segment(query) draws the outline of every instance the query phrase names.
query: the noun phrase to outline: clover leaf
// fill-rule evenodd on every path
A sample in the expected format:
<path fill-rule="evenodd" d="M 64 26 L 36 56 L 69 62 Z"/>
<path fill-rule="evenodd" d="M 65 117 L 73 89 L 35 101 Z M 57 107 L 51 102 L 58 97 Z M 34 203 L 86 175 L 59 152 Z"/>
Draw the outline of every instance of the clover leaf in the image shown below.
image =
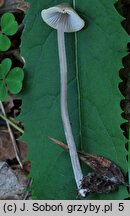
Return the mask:
<path fill-rule="evenodd" d="M 11 59 L 7 58 L 5 59 L 4 59 L 0 65 L 0 99 L 1 101 L 5 101 L 8 97 L 8 93 L 16 94 L 19 93 L 22 88 L 22 82 L 24 77 L 24 73 L 22 69 L 18 67 L 11 69 L 12 63 Z"/>
<path fill-rule="evenodd" d="M 8 94 L 5 83 L 1 80 L 0 81 L 0 99 L 1 101 L 5 101 L 8 97 Z"/>
<path fill-rule="evenodd" d="M 16 20 L 15 19 L 14 15 L 13 14 L 8 12 L 9 13 L 6 13 L 2 16 L 1 21 L 2 34 L 3 32 L 4 34 L 12 36 L 13 35 L 17 32 L 18 28 L 18 24 Z"/>
<path fill-rule="evenodd" d="M 7 36 L 2 34 L 1 32 L 0 34 L 0 51 L 5 51 L 9 49 L 11 45 L 11 41 L 10 40 Z"/>
<path fill-rule="evenodd" d="M 12 65 L 12 63 L 11 59 L 7 58 L 5 59 L 4 59 L 0 65 L 0 79 L 4 78 L 9 71 Z"/>
<path fill-rule="evenodd" d="M 8 87 L 8 89 L 11 93 L 15 94 L 19 93 L 22 87 L 22 83 L 24 76 L 23 70 L 21 68 L 17 67 L 13 69 L 12 69 L 6 79 L 7 80 L 5 80 Z"/>
<path fill-rule="evenodd" d="M 8 12 L 6 13 L 3 15 L 2 15 L 0 23 L 1 27 L 0 38 L 0 51 L 5 51 L 9 49 L 11 45 L 11 41 L 10 40 L 7 36 L 11 36 L 15 34 L 17 32 L 18 28 L 18 24 L 16 20 L 15 21 L 15 16 L 11 13 Z"/>

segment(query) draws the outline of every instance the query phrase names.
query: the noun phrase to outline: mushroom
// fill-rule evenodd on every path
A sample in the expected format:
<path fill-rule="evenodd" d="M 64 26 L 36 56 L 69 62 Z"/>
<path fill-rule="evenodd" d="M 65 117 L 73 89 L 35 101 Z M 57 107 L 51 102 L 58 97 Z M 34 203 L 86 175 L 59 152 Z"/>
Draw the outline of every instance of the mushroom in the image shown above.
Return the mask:
<path fill-rule="evenodd" d="M 59 55 L 61 84 L 60 105 L 61 103 L 61 115 L 65 134 L 69 150 L 72 166 L 77 186 L 80 195 L 84 197 L 85 197 L 86 193 L 86 190 L 81 188 L 81 182 L 83 178 L 83 174 L 81 169 L 79 160 L 73 135 L 70 123 L 68 111 L 67 98 L 67 65 L 66 54 L 65 45 L 64 32 L 75 32 L 81 30 L 84 26 L 85 23 L 68 3 L 62 3 L 62 4 L 42 10 L 41 14 L 42 18 L 48 25 L 57 30 L 58 46 Z"/>

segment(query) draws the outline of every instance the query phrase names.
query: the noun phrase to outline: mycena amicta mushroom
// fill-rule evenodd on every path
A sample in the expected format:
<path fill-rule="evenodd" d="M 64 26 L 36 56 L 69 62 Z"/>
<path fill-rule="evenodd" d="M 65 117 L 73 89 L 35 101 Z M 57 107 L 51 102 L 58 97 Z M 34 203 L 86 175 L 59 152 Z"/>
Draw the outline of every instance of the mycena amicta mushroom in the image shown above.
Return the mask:
<path fill-rule="evenodd" d="M 61 113 L 63 124 L 65 134 L 69 150 L 72 165 L 75 178 L 78 189 L 80 194 L 84 197 L 86 192 L 85 189 L 81 189 L 81 181 L 83 178 L 83 174 L 80 165 L 78 155 L 76 149 L 74 138 L 73 136 L 69 118 L 67 100 L 67 66 L 66 53 L 65 44 L 64 33 L 67 32 L 75 32 L 81 30 L 84 26 L 85 23 L 68 3 L 62 3 L 62 4 L 46 9 L 42 10 L 41 15 L 43 19 L 48 25 L 57 30 L 58 42 L 59 59 L 60 65 L 61 92 L 60 96 L 61 108 Z"/>

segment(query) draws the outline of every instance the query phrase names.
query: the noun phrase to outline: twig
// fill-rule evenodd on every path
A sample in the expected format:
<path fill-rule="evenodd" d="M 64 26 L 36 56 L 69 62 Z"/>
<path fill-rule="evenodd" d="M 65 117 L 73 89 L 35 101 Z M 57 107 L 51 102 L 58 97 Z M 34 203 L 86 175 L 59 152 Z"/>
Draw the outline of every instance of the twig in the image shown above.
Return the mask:
<path fill-rule="evenodd" d="M 12 55 L 18 59 L 16 60 L 18 60 L 23 64 L 24 64 L 24 60 L 23 59 L 20 55 L 20 53 L 19 48 L 15 48 L 17 49 L 10 50 L 5 52 L 1 52 L 1 54 L 5 56 Z"/>
<path fill-rule="evenodd" d="M 4 115 L 0 114 L 0 117 L 7 122 L 17 130 L 21 133 L 23 134 L 24 132 L 24 130 L 23 130 L 11 121 Z"/>
<path fill-rule="evenodd" d="M 69 150 L 68 145 L 67 145 L 60 141 L 51 137 L 48 137 L 50 140 L 57 144 L 65 150 L 68 151 Z"/>
<path fill-rule="evenodd" d="M 10 135 L 10 139 L 11 138 L 15 153 L 17 161 L 19 162 L 21 168 L 23 168 L 22 162 L 19 155 L 19 149 L 18 149 L 16 141 L 14 136 L 12 130 L 8 121 L 6 121 L 7 127 Z M 0 100 L 0 106 L 1 110 L 4 115 L 5 117 L 6 115 L 6 113 L 2 102 Z"/>
<path fill-rule="evenodd" d="M 29 178 L 25 192 L 23 196 L 23 200 L 27 200 L 29 196 L 29 189 L 32 184 L 32 178 Z"/>
<path fill-rule="evenodd" d="M 48 137 L 50 140 L 57 144 L 64 149 L 64 150 L 69 151 L 68 145 L 67 145 L 60 141 L 51 137 Z M 86 153 L 85 153 L 82 151 L 77 150 L 78 155 L 79 153 L 79 158 L 83 161 L 87 160 L 85 158 L 83 157 L 87 155 L 90 156 L 90 154 Z"/>
<path fill-rule="evenodd" d="M 19 49 L 17 48 L 15 49 L 4 52 L 5 51 L 2 52 L 1 50 L 1 54 L 8 55 L 10 55 L 14 53 L 15 52 L 19 52 Z"/>

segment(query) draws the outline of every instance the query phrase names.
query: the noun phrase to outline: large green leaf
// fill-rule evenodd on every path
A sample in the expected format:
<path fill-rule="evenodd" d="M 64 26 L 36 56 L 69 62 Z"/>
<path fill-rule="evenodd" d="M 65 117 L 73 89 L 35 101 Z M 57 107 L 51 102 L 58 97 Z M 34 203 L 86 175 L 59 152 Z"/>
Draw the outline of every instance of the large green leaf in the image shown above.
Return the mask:
<path fill-rule="evenodd" d="M 126 173 L 127 169 L 125 143 L 126 141 L 119 126 L 125 121 L 121 118 L 121 113 L 120 102 L 122 98 L 118 85 L 120 81 L 119 76 L 119 71 L 122 66 L 122 57 L 127 54 L 127 44 L 129 39 L 126 33 L 121 26 L 122 17 L 117 12 L 114 6 L 115 0 L 104 0 L 78 0 L 76 1 L 67 1 L 76 6 L 79 13 L 86 22 L 86 27 L 76 35 L 72 34 L 66 34 L 66 43 L 68 66 L 68 100 L 71 123 L 77 147 L 85 150 L 88 152 L 102 155 L 112 160 L 122 168 Z M 77 192 L 71 165 L 68 153 L 53 144 L 47 137 L 50 136 L 66 142 L 63 129 L 60 112 L 60 81 L 56 31 L 47 26 L 42 20 L 40 14 L 42 9 L 54 6 L 53 1 L 49 0 L 45 1 L 39 0 L 37 5 L 35 0 L 29 0 L 31 6 L 25 18 L 25 28 L 22 39 L 22 56 L 24 56 L 26 62 L 25 69 L 27 78 L 26 83 L 22 97 L 23 102 L 22 109 L 22 113 L 20 118 L 23 122 L 25 127 L 25 133 L 22 138 L 28 142 L 29 152 L 28 158 L 31 160 L 31 176 L 33 180 L 32 190 L 34 199 L 76 199 Z M 121 187 L 119 191 L 105 195 L 90 195 L 88 199 L 125 199 L 128 195 L 125 187 Z M 88 172 L 88 168 L 82 165 L 85 176 Z M 54 3 L 58 5 L 61 1 L 56 0 Z"/>

